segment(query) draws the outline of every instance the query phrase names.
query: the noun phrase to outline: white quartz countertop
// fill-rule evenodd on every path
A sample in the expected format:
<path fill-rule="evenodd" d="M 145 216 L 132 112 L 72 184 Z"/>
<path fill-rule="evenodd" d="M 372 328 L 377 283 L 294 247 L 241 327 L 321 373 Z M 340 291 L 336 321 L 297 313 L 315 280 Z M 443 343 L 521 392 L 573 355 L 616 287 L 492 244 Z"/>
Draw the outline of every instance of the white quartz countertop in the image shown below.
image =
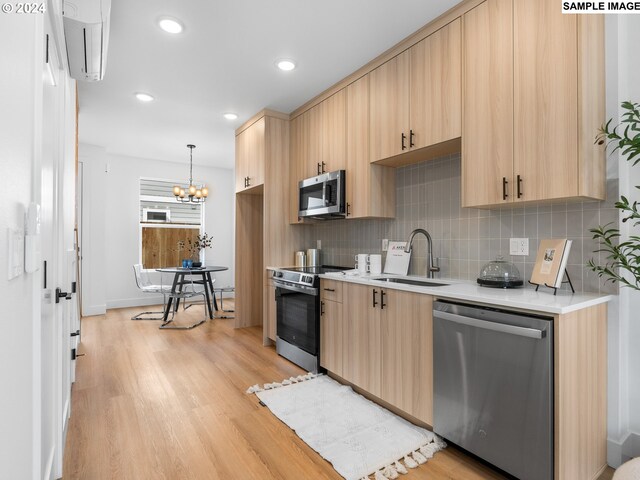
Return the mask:
<path fill-rule="evenodd" d="M 442 299 L 457 300 L 494 306 L 514 308 L 554 314 L 564 314 L 610 301 L 613 295 L 581 294 L 572 294 L 563 290 L 558 290 L 557 295 L 553 296 L 553 290 L 541 286 L 538 292 L 531 288 L 522 287 L 511 289 L 505 289 L 482 287 L 475 283 L 466 281 L 443 279 L 430 279 L 415 276 L 403 277 L 396 275 L 347 275 L 330 273 L 319 276 L 322 278 L 355 283 L 426 294 Z M 407 278 L 415 280 L 426 280 L 441 283 L 448 285 L 430 287 L 386 282 L 372 279 L 381 277 L 388 277 Z"/>

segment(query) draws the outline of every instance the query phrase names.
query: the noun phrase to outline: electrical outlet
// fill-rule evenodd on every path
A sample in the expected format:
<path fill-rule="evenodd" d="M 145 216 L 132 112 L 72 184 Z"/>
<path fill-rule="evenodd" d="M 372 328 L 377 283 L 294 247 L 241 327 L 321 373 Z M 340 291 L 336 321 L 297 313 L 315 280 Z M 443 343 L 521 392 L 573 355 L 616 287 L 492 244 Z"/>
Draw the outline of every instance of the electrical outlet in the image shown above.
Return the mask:
<path fill-rule="evenodd" d="M 529 238 L 510 238 L 510 255 L 517 256 L 525 256 L 529 255 Z"/>
<path fill-rule="evenodd" d="M 321 249 L 321 241 L 319 238 L 317 241 L 317 247 L 315 248 L 320 249 Z"/>
<path fill-rule="evenodd" d="M 382 251 L 387 251 L 389 246 L 389 240 L 387 239 L 383 239 L 382 242 Z"/>

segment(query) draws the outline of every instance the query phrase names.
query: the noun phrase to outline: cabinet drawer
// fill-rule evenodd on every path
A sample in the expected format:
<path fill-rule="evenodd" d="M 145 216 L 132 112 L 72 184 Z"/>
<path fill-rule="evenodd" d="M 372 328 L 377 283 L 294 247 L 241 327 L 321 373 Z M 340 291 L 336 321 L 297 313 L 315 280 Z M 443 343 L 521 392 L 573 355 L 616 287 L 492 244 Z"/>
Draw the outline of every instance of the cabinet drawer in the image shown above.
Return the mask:
<path fill-rule="evenodd" d="M 342 298 L 343 282 L 331 280 L 322 279 L 321 284 L 320 290 L 322 299 L 334 301 L 342 303 Z"/>

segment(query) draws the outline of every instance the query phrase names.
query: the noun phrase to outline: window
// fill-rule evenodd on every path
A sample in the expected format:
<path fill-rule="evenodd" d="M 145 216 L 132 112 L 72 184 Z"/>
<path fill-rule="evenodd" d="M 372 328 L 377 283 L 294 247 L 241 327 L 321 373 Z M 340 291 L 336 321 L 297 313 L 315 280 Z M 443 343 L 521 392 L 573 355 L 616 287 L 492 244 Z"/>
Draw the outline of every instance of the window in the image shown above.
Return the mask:
<path fill-rule="evenodd" d="M 140 243 L 139 247 L 140 261 L 144 269 L 152 269 L 175 266 L 180 266 L 183 259 L 193 257 L 187 249 L 189 242 L 204 231 L 204 204 L 181 203 L 176 200 L 173 194 L 173 186 L 182 182 L 167 180 L 140 178 L 140 199 L 139 203 Z M 186 247 L 181 249 L 180 244 Z"/>

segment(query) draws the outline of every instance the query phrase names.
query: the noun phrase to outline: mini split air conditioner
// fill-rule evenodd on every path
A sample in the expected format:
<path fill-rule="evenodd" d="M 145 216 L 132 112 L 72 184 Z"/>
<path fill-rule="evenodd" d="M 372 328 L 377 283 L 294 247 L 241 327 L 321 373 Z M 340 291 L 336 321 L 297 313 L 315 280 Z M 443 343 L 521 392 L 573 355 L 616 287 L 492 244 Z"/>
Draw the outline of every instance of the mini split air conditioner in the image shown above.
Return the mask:
<path fill-rule="evenodd" d="M 106 64 L 109 33 L 109 24 L 111 0 L 79 0 L 69 1 L 65 0 L 63 5 L 63 19 L 69 69 L 71 77 L 78 80 L 89 81 L 99 81 L 103 79 Z"/>

